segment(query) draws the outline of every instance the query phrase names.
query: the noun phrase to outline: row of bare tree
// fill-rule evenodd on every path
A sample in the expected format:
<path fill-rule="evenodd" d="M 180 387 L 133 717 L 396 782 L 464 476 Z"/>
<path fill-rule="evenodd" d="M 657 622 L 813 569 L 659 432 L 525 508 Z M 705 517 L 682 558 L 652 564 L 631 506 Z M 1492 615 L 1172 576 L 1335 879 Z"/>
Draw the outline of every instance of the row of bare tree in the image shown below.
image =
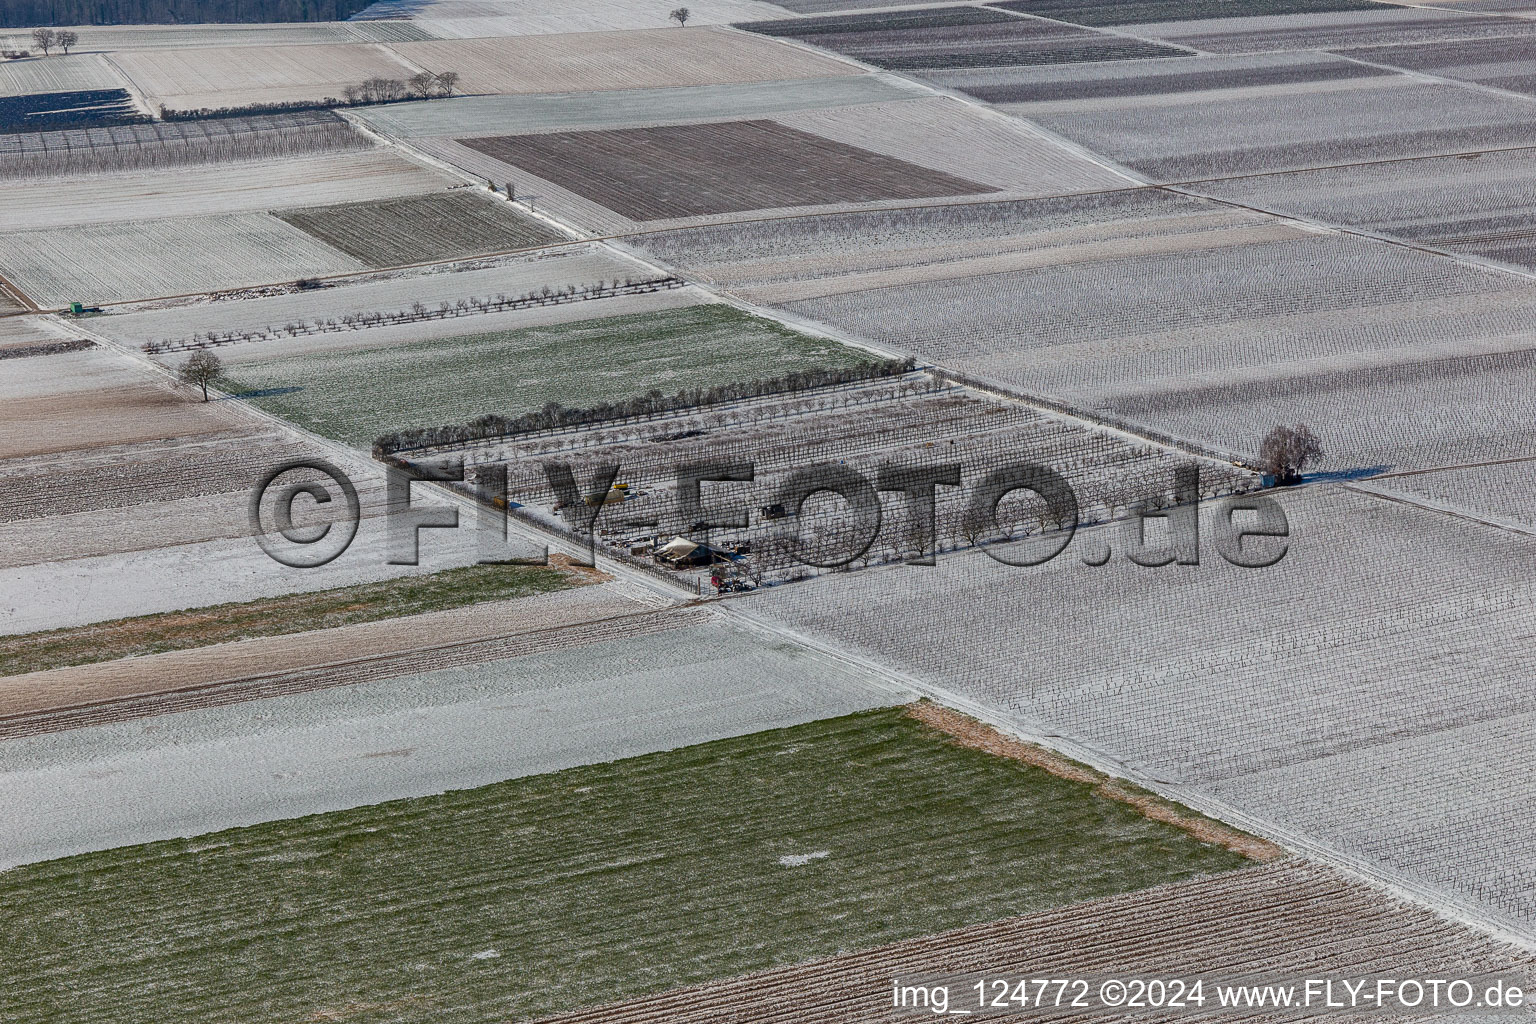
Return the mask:
<path fill-rule="evenodd" d="M 371 78 L 356 86 L 348 86 L 344 92 L 344 97 L 349 104 L 389 102 L 413 98 L 440 98 L 452 95 L 461 77 L 457 71 L 448 71 L 437 73 L 422 71 L 404 80 L 380 78 Z"/>
<path fill-rule="evenodd" d="M 78 45 L 79 39 L 77 32 L 66 30 L 57 30 L 50 28 L 37 28 L 32 31 L 31 38 L 34 46 L 47 57 L 55 47 L 63 49 L 67 56 L 71 47 Z M 11 47 L 0 52 L 7 59 L 30 57 L 32 52 Z"/>

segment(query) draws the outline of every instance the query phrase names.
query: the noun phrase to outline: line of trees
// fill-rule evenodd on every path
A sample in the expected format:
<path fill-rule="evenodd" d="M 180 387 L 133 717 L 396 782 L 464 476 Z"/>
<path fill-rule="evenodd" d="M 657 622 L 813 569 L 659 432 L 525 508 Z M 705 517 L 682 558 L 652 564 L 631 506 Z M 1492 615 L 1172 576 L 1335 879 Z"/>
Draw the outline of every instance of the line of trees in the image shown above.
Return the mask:
<path fill-rule="evenodd" d="M 210 331 L 182 340 L 169 339 L 146 342 L 142 347 L 145 352 L 153 354 L 250 342 L 270 341 L 279 338 L 368 328 L 576 302 L 628 294 L 646 294 L 683 287 L 686 283 L 677 277 L 667 277 L 637 280 L 630 278 L 582 286 L 570 285 L 557 289 L 547 285 L 518 297 L 510 297 L 503 293 L 493 297 L 460 299 L 455 302 L 442 301 L 434 311 L 418 300 L 408 309 L 391 312 L 348 313 L 338 318 L 310 322 L 306 320 L 248 330 L 216 332 Z M 293 283 L 298 290 L 310 290 L 327 286 L 315 278 L 305 278 Z M 237 289 L 225 295 L 251 295 L 252 289 Z"/>
<path fill-rule="evenodd" d="M 750 398 L 796 393 L 818 388 L 895 376 L 913 371 L 916 361 L 910 357 L 873 360 L 856 366 L 795 371 L 784 376 L 685 389 L 668 396 L 658 390 L 615 402 L 605 402 L 583 408 L 568 408 L 552 401 L 539 410 L 512 417 L 488 414 L 464 424 L 396 431 L 378 437 L 373 448 L 376 458 L 404 450 L 451 445 L 549 430 L 646 417 Z"/>
<path fill-rule="evenodd" d="M 329 97 L 319 100 L 306 100 L 270 103 L 258 103 L 235 107 L 207 108 L 176 110 L 160 105 L 159 116 L 164 121 L 184 121 L 320 110 L 365 105 L 451 97 L 461 77 L 458 71 L 435 73 L 423 71 L 405 80 L 374 78 L 345 89 L 343 98 Z"/>
<path fill-rule="evenodd" d="M 347 87 L 343 94 L 348 104 L 391 102 L 407 99 L 443 98 L 452 95 L 461 77 L 457 71 L 448 71 L 437 73 L 422 71 L 404 80 L 388 79 L 380 77 L 369 79 L 357 86 Z"/>
<path fill-rule="evenodd" d="M 79 44 L 79 35 L 71 30 L 58 30 L 51 28 L 37 28 L 31 32 L 32 45 L 41 51 L 46 58 L 54 48 L 62 49 L 67 56 L 70 49 Z M 3 52 L 7 58 L 27 57 L 31 56 L 30 51 L 10 49 Z"/>

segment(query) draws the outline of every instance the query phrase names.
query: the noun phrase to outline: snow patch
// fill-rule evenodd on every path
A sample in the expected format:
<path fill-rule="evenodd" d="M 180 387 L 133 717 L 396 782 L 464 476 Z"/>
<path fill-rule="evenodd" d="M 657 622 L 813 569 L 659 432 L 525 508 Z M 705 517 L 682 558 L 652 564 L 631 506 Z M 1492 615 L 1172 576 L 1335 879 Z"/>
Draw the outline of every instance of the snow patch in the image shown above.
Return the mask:
<path fill-rule="evenodd" d="M 804 866 L 814 860 L 830 857 L 830 850 L 821 850 L 806 854 L 800 854 L 786 855 L 779 858 L 778 862 L 781 866 L 790 867 Z"/>

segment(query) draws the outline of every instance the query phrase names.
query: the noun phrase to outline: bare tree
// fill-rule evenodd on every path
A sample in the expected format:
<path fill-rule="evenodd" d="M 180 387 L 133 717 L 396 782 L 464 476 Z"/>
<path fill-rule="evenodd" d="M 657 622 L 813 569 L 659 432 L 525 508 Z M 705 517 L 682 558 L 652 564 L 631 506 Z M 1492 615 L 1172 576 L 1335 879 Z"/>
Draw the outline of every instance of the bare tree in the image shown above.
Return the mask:
<path fill-rule="evenodd" d="M 680 27 L 684 27 L 691 16 L 690 10 L 686 7 L 680 7 L 671 11 L 669 16 L 671 20 L 677 21 Z"/>
<path fill-rule="evenodd" d="M 31 33 L 34 44 L 43 51 L 44 57 L 48 55 L 51 47 L 58 44 L 58 35 L 53 29 L 45 28 L 38 28 Z"/>
<path fill-rule="evenodd" d="M 1273 477 L 1276 485 L 1289 485 L 1299 481 L 1303 468 L 1309 460 L 1321 457 L 1324 453 L 1320 441 L 1306 425 L 1297 424 L 1292 427 L 1276 426 L 1263 440 L 1260 452 L 1260 462 L 1264 471 Z"/>
<path fill-rule="evenodd" d="M 438 95 L 444 97 L 451 96 L 457 86 L 461 75 L 456 71 L 445 71 L 435 75 L 435 87 Z"/>
<path fill-rule="evenodd" d="M 78 34 L 72 31 L 66 30 L 61 30 L 56 35 L 56 42 L 64 51 L 65 55 L 68 55 L 70 48 L 78 43 Z"/>
<path fill-rule="evenodd" d="M 221 370 L 221 361 L 214 353 L 201 349 L 187 358 L 178 368 L 178 379 L 181 384 L 201 388 L 204 402 L 209 401 L 208 387 L 217 378 Z"/>
<path fill-rule="evenodd" d="M 429 98 L 433 93 L 437 84 L 437 77 L 434 73 L 427 71 L 421 71 L 411 76 L 407 83 L 412 94 L 421 99 Z"/>

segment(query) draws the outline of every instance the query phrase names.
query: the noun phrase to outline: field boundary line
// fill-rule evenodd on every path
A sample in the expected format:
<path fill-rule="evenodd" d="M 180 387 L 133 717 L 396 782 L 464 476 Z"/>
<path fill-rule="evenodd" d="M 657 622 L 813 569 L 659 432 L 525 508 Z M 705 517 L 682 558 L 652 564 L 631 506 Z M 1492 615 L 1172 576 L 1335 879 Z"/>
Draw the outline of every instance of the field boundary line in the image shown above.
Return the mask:
<path fill-rule="evenodd" d="M 1452 504 L 1388 489 L 1361 482 L 1345 483 L 1346 489 L 1381 500 L 1411 506 L 1425 511 L 1466 521 L 1490 528 L 1536 538 L 1536 528 L 1500 517 L 1483 514 Z"/>
<path fill-rule="evenodd" d="M 1379 474 L 1370 479 L 1378 480 L 1421 475 L 1465 469 L 1483 468 L 1536 461 L 1536 455 L 1484 461 L 1438 466 Z"/>
<path fill-rule="evenodd" d="M 311 276 L 313 280 L 338 281 L 539 253 L 592 243 L 607 243 L 673 232 L 856 214 L 1050 201 L 1156 190 L 1178 191 L 1204 185 L 1263 177 L 1274 177 L 1415 161 L 1450 159 L 1536 151 L 1536 143 L 1518 146 L 1389 157 L 1326 165 L 1247 172 L 1222 176 L 1141 183 L 1111 188 L 1086 189 L 1035 196 L 1011 195 L 1004 190 L 990 196 L 939 202 L 930 200 L 884 201 L 849 206 L 843 209 L 785 213 L 707 221 L 702 223 L 638 229 L 602 235 L 585 235 L 538 246 L 486 252 L 444 259 Z M 1457 260 L 1471 266 L 1536 280 L 1536 274 L 1477 258 L 1323 222 L 1311 222 L 1299 216 L 1243 206 L 1240 202 L 1194 192 L 1179 192 L 1184 195 L 1342 233 L 1349 233 Z M 298 278 L 282 281 L 256 282 L 233 288 L 101 302 L 103 308 L 209 297 L 216 294 L 296 285 Z M 571 226 L 539 212 L 530 213 L 517 202 L 520 211 L 571 234 L 580 234 Z M 990 113 L 1031 128 L 1039 128 L 1024 118 L 994 110 Z M 30 312 L 63 314 L 64 307 L 42 308 L 27 300 Z M 1095 157 L 1098 166 L 1123 175 L 1128 173 Z M 425 160 L 423 155 L 397 140 L 389 140 L 412 155 Z M 697 286 L 699 274 L 691 274 L 684 278 Z M 935 96 L 957 98 L 936 90 Z M 631 260 L 636 258 L 632 251 L 622 250 Z M 4 316 L 27 315 L 23 312 L 0 314 Z M 470 183 L 480 185 L 480 179 L 469 178 Z"/>
<path fill-rule="evenodd" d="M 1252 816 L 1192 786 L 1155 779 L 1093 745 L 1036 720 L 978 702 L 857 653 L 818 640 L 742 606 L 740 598 L 720 602 L 720 610 L 760 629 L 797 642 L 811 651 L 884 678 L 892 688 L 907 688 L 997 729 L 1003 735 L 1053 751 L 1107 775 L 1131 783 L 1273 843 L 1289 853 L 1332 867 L 1359 881 L 1525 949 L 1536 950 L 1536 938 L 1508 920 L 1489 917 L 1471 904 L 1278 824 Z"/>
<path fill-rule="evenodd" d="M 152 705 L 205 694 L 224 698 L 209 703 L 221 705 L 382 680 L 405 675 L 480 664 L 538 653 L 544 640 L 558 639 L 561 634 L 597 632 L 596 636 L 580 636 L 573 647 L 689 626 L 709 619 L 713 613 L 697 602 L 666 608 L 656 608 L 512 634 L 415 647 L 406 650 L 341 659 L 275 671 L 178 686 L 0 715 L 0 741 L 39 733 L 65 731 L 111 721 L 156 716 Z M 363 669 L 382 668 L 385 674 L 371 676 Z M 108 716 L 83 721 L 92 712 Z M 644 630 L 647 620 L 656 624 L 658 629 Z M 25 729 L 33 722 L 44 728 Z M 113 710 L 128 712 L 113 716 Z"/>
<path fill-rule="evenodd" d="M 1259 833 L 1261 827 L 1287 848 L 1315 861 L 1328 865 L 1411 903 L 1425 907 L 1450 920 L 1461 923 L 1524 950 L 1536 952 L 1536 935 L 1512 921 L 1488 915 L 1486 910 L 1431 886 L 1386 869 L 1382 866 L 1281 826 L 1261 821 L 1222 800 L 1192 790 L 1182 801 L 1203 812 Z"/>
<path fill-rule="evenodd" d="M 1169 193 L 1207 200 L 1212 202 L 1329 232 L 1375 242 L 1444 259 L 1462 266 L 1529 281 L 1536 281 L 1536 272 L 1438 248 L 1367 230 L 1341 225 L 1296 214 L 1290 214 L 1255 206 L 1235 200 L 1205 194 L 1185 187 L 1170 185 L 1154 186 Z"/>
<path fill-rule="evenodd" d="M 125 90 L 130 93 L 141 110 L 152 118 L 156 117 L 157 112 L 154 106 L 150 103 L 148 95 L 143 91 L 129 73 L 116 62 L 113 55 L 124 51 L 114 50 L 108 50 L 97 53 L 125 84 Z"/>
<path fill-rule="evenodd" d="M 1128 25 L 1141 23 L 1127 23 L 1119 25 L 1089 25 L 1057 19 L 1032 12 L 1003 8 L 992 3 L 979 5 L 988 10 L 994 10 L 1021 18 L 1043 21 L 1152 45 L 1189 51 L 1187 56 L 1219 56 L 1184 43 L 1180 43 L 1139 35 L 1126 29 Z M 1073 64 L 1106 64 L 1114 61 L 1080 61 Z M 1142 59 L 1160 59 L 1155 57 Z"/>
<path fill-rule="evenodd" d="M 1007 121 L 1013 125 L 1025 127 L 1047 142 L 1100 168 L 1137 183 L 1144 183 L 1146 179 L 1105 157 L 1030 120 L 1010 114 L 963 92 L 945 87 L 908 73 L 880 67 L 842 53 L 789 37 L 768 37 L 817 55 L 829 55 L 864 70 L 870 74 L 892 78 L 920 93 L 936 98 L 945 98 L 958 102 L 984 118 Z M 1016 12 L 998 11 L 1022 19 L 1033 19 L 1059 24 L 1051 19 Z M 981 4 L 968 4 L 975 9 L 996 10 Z M 760 35 L 730 26 L 733 31 L 755 36 Z M 878 13 L 885 13 L 890 9 L 880 9 Z M 851 12 L 837 12 L 838 16 Z"/>
<path fill-rule="evenodd" d="M 16 312 L 5 313 L 4 316 L 22 316 L 42 312 L 39 306 L 30 299 L 22 290 L 3 275 L 0 275 L 0 293 L 10 297 L 17 301 L 24 308 Z"/>
<path fill-rule="evenodd" d="M 1425 71 L 1392 64 L 1375 62 L 1352 56 L 1348 50 L 1340 51 L 1330 50 L 1326 52 L 1363 66 L 1372 67 L 1390 71 L 1430 84 L 1442 85 L 1466 89 L 1508 99 L 1515 99 L 1526 102 L 1536 102 L 1536 97 L 1476 82 L 1447 78 Z M 1507 38 L 1529 38 L 1516 36 Z M 1458 40 L 1449 40 L 1445 42 L 1455 42 Z"/>

